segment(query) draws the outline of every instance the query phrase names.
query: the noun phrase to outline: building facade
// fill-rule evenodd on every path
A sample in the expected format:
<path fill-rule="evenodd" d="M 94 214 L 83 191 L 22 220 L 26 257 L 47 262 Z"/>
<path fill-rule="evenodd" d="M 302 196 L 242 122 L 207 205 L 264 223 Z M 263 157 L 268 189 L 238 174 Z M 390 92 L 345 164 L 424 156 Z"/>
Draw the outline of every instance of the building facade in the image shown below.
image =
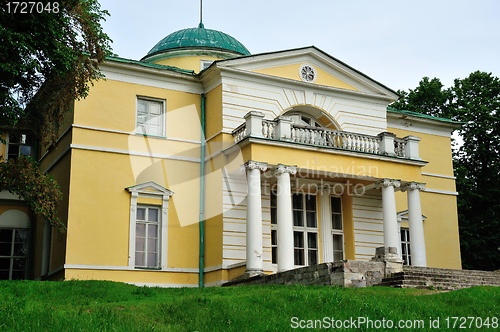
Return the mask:
<path fill-rule="evenodd" d="M 315 47 L 310 47 L 253 55 L 233 37 L 200 25 L 196 28 L 180 30 L 165 37 L 140 61 L 113 57 L 100 67 L 106 78 L 95 83 L 86 99 L 76 102 L 56 146 L 48 150 L 36 149 L 29 131 L 5 132 L 1 153 L 7 159 L 27 153 L 39 159 L 42 169 L 56 178 L 64 197 L 58 208 L 59 217 L 66 223 L 67 231 L 60 233 L 42 220 L 37 220 L 15 195 L 0 193 L 0 279 L 101 279 L 165 287 L 216 286 L 244 274 L 274 273 L 304 266 L 345 259 L 370 260 L 379 246 L 396 247 L 405 264 L 446 268 L 461 268 L 455 185 L 452 163 L 450 135 L 459 125 L 451 121 L 393 109 L 388 106 L 399 97 L 394 91 Z"/>

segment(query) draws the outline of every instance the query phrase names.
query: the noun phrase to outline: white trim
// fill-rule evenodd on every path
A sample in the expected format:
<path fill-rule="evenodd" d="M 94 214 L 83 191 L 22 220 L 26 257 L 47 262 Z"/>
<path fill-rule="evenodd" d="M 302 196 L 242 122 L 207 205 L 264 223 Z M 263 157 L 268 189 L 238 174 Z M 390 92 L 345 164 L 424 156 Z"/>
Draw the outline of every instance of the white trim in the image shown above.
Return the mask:
<path fill-rule="evenodd" d="M 74 124 L 73 127 L 81 129 L 84 129 L 100 131 L 112 133 L 116 133 L 136 136 L 141 137 L 145 136 L 149 138 L 159 139 L 160 140 L 166 140 L 177 141 L 181 142 L 197 144 L 201 144 L 201 141 L 197 140 L 191 140 L 178 138 L 168 137 L 167 136 L 163 137 L 153 136 L 141 134 L 138 134 L 134 132 L 130 132 L 110 129 L 96 127 L 90 126 L 78 125 Z"/>
<path fill-rule="evenodd" d="M 232 78 L 241 81 L 248 81 L 269 86 L 275 86 L 280 88 L 301 89 L 305 91 L 310 90 L 314 90 L 315 93 L 320 92 L 324 93 L 332 97 L 339 97 L 347 99 L 353 99 L 361 102 L 378 103 L 375 101 L 384 101 L 379 103 L 384 106 L 395 100 L 388 95 L 347 89 L 346 89 L 323 85 L 309 83 L 297 80 L 253 72 L 250 72 L 239 69 L 226 67 L 220 67 L 223 83 L 229 82 L 226 80 Z"/>
<path fill-rule="evenodd" d="M 435 177 L 449 179 L 455 180 L 457 178 L 454 176 L 442 175 L 438 174 L 428 173 L 422 172 L 421 175 Z"/>
<path fill-rule="evenodd" d="M 5 190 L 1 191 L 0 192 L 0 200 L 4 199 L 7 200 L 15 200 L 24 201 L 24 199 L 20 198 L 19 195 L 10 193 L 9 191 Z"/>
<path fill-rule="evenodd" d="M 217 136 L 221 134 L 222 133 L 224 133 L 232 135 L 232 131 L 227 129 L 224 129 L 216 133 L 208 138 L 205 139 L 206 143 L 207 142 Z"/>
<path fill-rule="evenodd" d="M 138 64 L 115 62 L 110 58 L 106 62 L 100 65 L 101 71 L 107 80 L 111 80 L 128 83 L 154 87 L 182 92 L 200 94 L 204 93 L 203 85 L 197 77 L 193 75 L 184 73 L 179 73 L 173 70 L 166 68 L 155 68 L 143 66 Z"/>
<path fill-rule="evenodd" d="M 204 268 L 204 272 L 211 272 L 219 270 L 227 270 L 240 267 L 246 265 L 246 261 L 241 261 L 243 262 L 239 262 L 231 264 L 223 264 L 206 268 Z"/>
<path fill-rule="evenodd" d="M 435 189 L 426 188 L 422 191 L 425 192 L 440 194 L 449 195 L 458 196 L 458 192 L 454 191 L 439 190 Z"/>
<path fill-rule="evenodd" d="M 453 131 L 459 128 L 461 125 L 453 123 L 444 122 L 436 119 L 418 117 L 401 113 L 393 112 L 389 110 L 387 113 L 387 127 L 389 132 L 391 128 L 412 132 L 428 134 L 450 138 Z"/>
<path fill-rule="evenodd" d="M 369 77 L 319 49 L 312 46 L 311 47 L 273 52 L 262 54 L 257 54 L 250 57 L 244 57 L 218 61 L 218 66 L 236 67 L 246 70 L 257 70 L 263 67 L 266 63 L 268 68 L 295 63 L 299 64 L 303 62 L 315 63 L 313 64 L 333 76 L 341 76 L 338 78 L 359 89 L 363 86 L 367 89 L 373 90 L 375 94 L 383 94 L 387 99 L 396 100 L 398 97 L 395 92 Z M 338 72 L 334 75 L 333 71 Z"/>
<path fill-rule="evenodd" d="M 140 287 L 152 287 L 171 288 L 182 288 L 184 287 L 195 288 L 199 286 L 196 284 L 176 284 L 156 283 L 147 283 L 129 282 L 125 282 L 125 283 L 133 285 Z"/>
<path fill-rule="evenodd" d="M 103 270 L 126 271 L 138 271 L 161 272 L 185 273 L 199 273 L 199 269 L 181 268 L 171 268 L 167 267 L 160 269 L 146 269 L 136 268 L 132 266 L 115 266 L 93 265 L 66 264 L 64 264 L 64 269 L 71 269 L 94 270 Z"/>
<path fill-rule="evenodd" d="M 90 146 L 78 144 L 70 144 L 70 147 L 74 149 L 88 150 L 93 151 L 105 152 L 123 154 L 137 156 L 166 159 L 200 163 L 200 158 L 184 157 L 172 155 L 161 154 L 145 152 L 134 151 L 118 149 L 101 147 Z"/>
<path fill-rule="evenodd" d="M 56 164 L 57 163 L 70 151 L 70 146 L 69 146 L 65 148 L 54 160 L 44 171 L 44 173 L 46 173 L 52 169 Z"/>
<path fill-rule="evenodd" d="M 174 193 L 171 191 L 151 181 L 146 183 L 135 185 L 125 189 L 131 193 L 130 213 L 129 246 L 129 251 L 128 264 L 131 269 L 138 270 L 143 270 L 135 267 L 135 241 L 136 223 L 137 197 L 148 197 L 161 198 L 162 202 L 161 211 L 162 211 L 160 231 L 161 231 L 160 244 L 160 267 L 159 271 L 165 271 L 169 268 L 167 267 L 168 243 L 168 202 L 170 198 Z M 150 189 L 147 192 L 146 189 Z M 157 271 L 154 268 L 153 271 Z"/>

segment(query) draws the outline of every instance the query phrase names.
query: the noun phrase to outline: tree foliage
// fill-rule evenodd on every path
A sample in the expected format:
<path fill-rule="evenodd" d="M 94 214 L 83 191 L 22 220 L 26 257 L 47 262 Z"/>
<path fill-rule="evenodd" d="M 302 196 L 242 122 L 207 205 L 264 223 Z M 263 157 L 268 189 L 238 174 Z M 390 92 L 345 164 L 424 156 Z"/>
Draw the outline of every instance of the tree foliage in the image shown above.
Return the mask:
<path fill-rule="evenodd" d="M 60 126 L 64 121 L 66 113 L 72 109 L 74 101 L 86 97 L 90 84 L 102 77 L 99 66 L 111 52 L 109 37 L 103 32 L 100 23 L 108 13 L 101 9 L 97 0 L 59 0 L 59 10 L 27 13 L 9 12 L 3 0 L 0 9 L 0 133 L 18 129 L 20 123 L 33 129 L 39 140 L 45 146 L 56 143 Z M 8 190 L 23 197 L 39 216 L 49 219 L 53 224 L 57 224 L 55 217 L 55 204 L 60 196 L 51 190 L 55 187 L 52 179 L 41 172 L 35 172 L 37 165 L 25 159 L 0 165 L 1 190 Z M 47 4 L 53 5 L 54 1 L 40 0 L 46 9 Z M 47 196 L 37 195 L 31 192 L 34 188 Z M 23 180 L 15 179 L 12 175 L 22 176 Z"/>
<path fill-rule="evenodd" d="M 403 94 L 403 99 L 390 106 L 437 116 L 445 117 L 465 123 L 457 130 L 464 142 L 453 152 L 454 166 L 458 196 L 458 207 L 462 263 L 465 268 L 489 270 L 500 269 L 500 189 L 495 180 L 500 178 L 500 80 L 489 73 L 476 71 L 464 79 L 456 79 L 452 87 L 445 89 L 438 78 L 430 80 L 425 77 L 416 89 Z"/>
<path fill-rule="evenodd" d="M 101 11 L 97 0 L 61 0 L 58 13 L 48 12 L 25 14 L 8 12 L 5 5 L 1 7 L 0 16 L 0 115 L 3 123 L 13 126 L 28 112 L 36 127 L 39 136 L 45 144 L 57 140 L 57 125 L 63 122 L 65 113 L 70 109 L 74 100 L 83 98 L 88 94 L 89 84 L 102 76 L 97 66 L 110 54 L 110 40 L 100 27 L 100 21 L 104 19 L 107 12 Z M 51 1 L 41 1 L 46 4 Z"/>
<path fill-rule="evenodd" d="M 7 190 L 16 194 L 27 202 L 29 208 L 40 218 L 50 221 L 53 226 L 57 227 L 61 230 L 65 228 L 64 224 L 60 220 L 56 215 L 56 205 L 61 198 L 61 193 L 57 184 L 53 178 L 43 173 L 39 168 L 37 163 L 25 156 L 14 159 L 10 159 L 6 162 L 0 164 L 0 191 Z"/>

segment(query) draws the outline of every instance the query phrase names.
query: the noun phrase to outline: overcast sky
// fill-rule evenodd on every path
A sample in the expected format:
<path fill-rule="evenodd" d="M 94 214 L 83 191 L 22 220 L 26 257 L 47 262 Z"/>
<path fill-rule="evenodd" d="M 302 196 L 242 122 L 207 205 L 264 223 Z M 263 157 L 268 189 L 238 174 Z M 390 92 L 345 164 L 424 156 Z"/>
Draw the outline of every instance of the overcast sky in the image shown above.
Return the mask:
<path fill-rule="evenodd" d="M 313 45 L 380 82 L 395 90 L 415 88 L 423 76 L 438 77 L 447 86 L 452 85 L 455 78 L 465 78 L 472 72 L 478 70 L 489 72 L 500 78 L 500 0 L 494 0 L 335 0 L 203 0 L 203 21 L 206 28 L 219 30 L 229 34 L 245 45 L 252 54 L 289 49 Z M 111 16 L 103 24 L 104 31 L 113 39 L 113 52 L 122 57 L 139 60 L 160 40 L 172 32 L 182 29 L 198 26 L 200 0 L 100 0 L 101 7 L 109 11 Z"/>

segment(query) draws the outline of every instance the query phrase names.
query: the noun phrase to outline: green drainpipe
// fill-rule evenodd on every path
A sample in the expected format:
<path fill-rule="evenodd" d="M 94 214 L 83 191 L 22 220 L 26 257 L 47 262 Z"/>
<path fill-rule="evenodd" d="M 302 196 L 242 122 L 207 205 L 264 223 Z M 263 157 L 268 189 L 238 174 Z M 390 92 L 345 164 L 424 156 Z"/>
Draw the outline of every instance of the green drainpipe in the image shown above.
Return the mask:
<path fill-rule="evenodd" d="M 199 237 L 200 235 L 199 244 L 200 249 L 199 254 L 199 287 L 203 289 L 204 283 L 203 284 L 204 264 L 204 201 L 204 186 L 205 152 L 205 95 L 201 93 L 201 142 L 200 183 L 200 203 L 199 226 Z"/>

